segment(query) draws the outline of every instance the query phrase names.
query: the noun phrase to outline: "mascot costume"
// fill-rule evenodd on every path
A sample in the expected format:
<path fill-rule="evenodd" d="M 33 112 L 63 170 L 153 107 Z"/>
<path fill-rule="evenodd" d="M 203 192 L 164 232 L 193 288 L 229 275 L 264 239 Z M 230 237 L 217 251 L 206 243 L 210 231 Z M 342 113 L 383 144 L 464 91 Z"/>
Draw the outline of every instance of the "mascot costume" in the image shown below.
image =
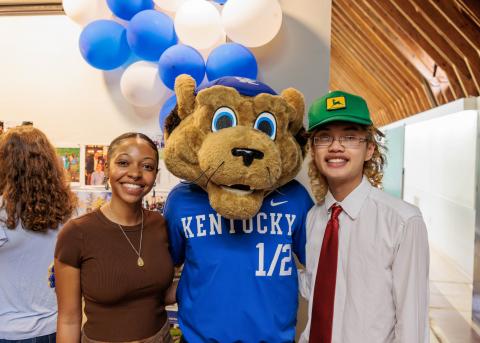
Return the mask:
<path fill-rule="evenodd" d="M 305 261 L 305 225 L 307 213 L 313 203 L 305 189 L 293 179 L 301 168 L 307 140 L 303 126 L 304 100 L 301 93 L 291 88 L 284 90 L 280 95 L 263 83 L 246 78 L 224 77 L 197 88 L 193 79 L 185 74 L 177 78 L 175 85 L 177 105 L 166 120 L 164 160 L 169 171 L 185 181 L 176 186 L 169 194 L 164 212 L 168 225 L 172 256 L 176 265 L 184 265 L 177 291 L 179 323 L 185 341 L 190 343 L 209 342 L 264 342 L 277 343 L 294 341 L 298 298 L 297 273 L 293 253 L 303 265 Z"/>

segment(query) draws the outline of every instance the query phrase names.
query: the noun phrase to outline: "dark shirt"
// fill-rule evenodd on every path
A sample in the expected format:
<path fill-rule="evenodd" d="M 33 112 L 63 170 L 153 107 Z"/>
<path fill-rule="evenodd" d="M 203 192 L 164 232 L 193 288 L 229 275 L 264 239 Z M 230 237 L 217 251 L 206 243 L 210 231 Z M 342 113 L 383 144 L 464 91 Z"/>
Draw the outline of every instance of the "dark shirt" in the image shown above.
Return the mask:
<path fill-rule="evenodd" d="M 117 224 L 106 218 L 99 209 L 69 221 L 59 234 L 54 256 L 61 262 L 80 269 L 82 295 L 85 300 L 85 312 L 87 319 L 84 329 L 86 336 L 94 340 L 109 341 L 131 341 L 150 337 L 160 330 L 167 320 L 164 301 L 165 292 L 173 280 L 173 265 L 168 249 L 168 237 L 164 218 L 157 212 L 144 210 L 144 226 L 141 256 L 145 264 L 142 268 L 137 265 L 138 256 L 130 245 Z M 139 248 L 141 224 L 134 226 L 123 226 L 124 230 L 135 248 Z"/>

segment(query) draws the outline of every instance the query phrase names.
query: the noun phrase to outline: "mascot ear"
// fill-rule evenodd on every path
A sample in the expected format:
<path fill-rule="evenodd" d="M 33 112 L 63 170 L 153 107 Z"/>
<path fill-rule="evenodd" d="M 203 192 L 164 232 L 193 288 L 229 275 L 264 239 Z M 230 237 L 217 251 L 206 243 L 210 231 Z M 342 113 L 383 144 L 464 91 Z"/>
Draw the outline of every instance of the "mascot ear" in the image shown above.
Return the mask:
<path fill-rule="evenodd" d="M 303 120 L 305 108 L 305 103 L 303 94 L 297 90 L 293 88 L 287 88 L 281 92 L 281 96 L 287 101 L 287 103 L 295 109 L 295 113 L 290 113 L 289 124 L 289 129 L 292 134 L 296 135 L 303 126 Z"/>
<path fill-rule="evenodd" d="M 178 114 L 181 120 L 185 119 L 189 115 L 193 112 L 195 103 L 195 94 L 196 84 L 194 79 L 190 76 L 186 74 L 181 74 L 176 78 L 174 87 L 177 100 Z"/>

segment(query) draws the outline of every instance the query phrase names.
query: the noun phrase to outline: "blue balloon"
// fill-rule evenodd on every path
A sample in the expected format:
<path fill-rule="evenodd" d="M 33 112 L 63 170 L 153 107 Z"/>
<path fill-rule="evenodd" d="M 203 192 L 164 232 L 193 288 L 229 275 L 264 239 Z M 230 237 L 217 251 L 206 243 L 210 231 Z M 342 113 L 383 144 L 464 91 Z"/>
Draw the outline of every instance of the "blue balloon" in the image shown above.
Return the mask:
<path fill-rule="evenodd" d="M 213 1 L 221 5 L 223 5 L 229 0 L 215 0 Z"/>
<path fill-rule="evenodd" d="M 98 20 L 92 22 L 85 27 L 80 35 L 79 46 L 81 54 L 86 61 L 92 66 L 98 69 L 105 70 L 109 70 L 114 69 L 122 65 L 129 57 L 131 52 L 126 39 L 126 29 L 120 24 L 110 20 Z"/>
<path fill-rule="evenodd" d="M 162 132 L 164 131 L 164 127 L 166 119 L 175 107 L 177 103 L 177 99 L 175 95 L 174 95 L 165 101 L 160 111 L 159 118 L 159 122 Z"/>
<path fill-rule="evenodd" d="M 141 11 L 155 8 L 153 0 L 107 0 L 107 4 L 111 11 L 118 17 L 125 20 L 129 20 L 136 14 Z"/>
<path fill-rule="evenodd" d="M 202 82 L 205 74 L 205 64 L 203 58 L 199 52 L 193 48 L 187 45 L 177 44 L 167 49 L 161 56 L 159 62 L 159 73 L 160 77 L 166 86 L 171 89 L 174 89 L 175 78 L 181 74 L 187 74 L 193 77 L 198 85 Z"/>
<path fill-rule="evenodd" d="M 145 10 L 135 15 L 131 20 L 127 29 L 127 41 L 134 53 L 145 60 L 157 62 L 164 51 L 168 48 L 177 43 L 177 37 L 175 33 L 173 20 L 165 14 L 154 10 Z"/>
<path fill-rule="evenodd" d="M 257 62 L 255 57 L 251 51 L 243 45 L 236 43 L 226 43 L 217 47 L 210 53 L 206 65 L 206 71 L 208 80 L 213 80 L 225 76 L 231 76 L 246 77 L 252 79 L 257 79 L 258 67 Z"/>

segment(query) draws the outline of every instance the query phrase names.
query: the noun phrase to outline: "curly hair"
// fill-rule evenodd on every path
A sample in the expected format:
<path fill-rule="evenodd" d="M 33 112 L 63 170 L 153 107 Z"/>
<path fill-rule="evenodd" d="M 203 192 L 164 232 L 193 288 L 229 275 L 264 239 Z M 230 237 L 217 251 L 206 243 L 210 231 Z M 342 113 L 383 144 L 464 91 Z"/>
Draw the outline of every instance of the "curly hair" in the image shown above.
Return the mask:
<path fill-rule="evenodd" d="M 384 136 L 384 134 L 372 125 L 364 128 L 367 132 L 367 142 L 374 144 L 374 151 L 371 159 L 364 162 L 363 173 L 374 187 L 381 188 L 382 186 L 383 171 L 386 160 L 385 153 L 387 149 L 381 141 Z M 313 194 L 317 203 L 323 202 L 328 191 L 328 185 L 325 177 L 321 175 L 315 164 L 314 157 L 313 141 L 312 139 L 313 135 L 310 135 L 308 147 L 311 152 L 311 160 L 309 164 L 308 174 Z"/>
<path fill-rule="evenodd" d="M 66 222 L 71 216 L 76 207 L 77 201 L 67 182 L 65 173 L 53 146 L 43 132 L 31 126 L 23 126 L 12 128 L 0 137 L 0 194 L 2 198 L 0 209 L 4 209 L 7 217 L 1 219 L 9 229 L 14 229 L 20 220 L 23 228 L 34 231 L 45 231 L 50 228 L 55 230 L 62 223 Z"/>

